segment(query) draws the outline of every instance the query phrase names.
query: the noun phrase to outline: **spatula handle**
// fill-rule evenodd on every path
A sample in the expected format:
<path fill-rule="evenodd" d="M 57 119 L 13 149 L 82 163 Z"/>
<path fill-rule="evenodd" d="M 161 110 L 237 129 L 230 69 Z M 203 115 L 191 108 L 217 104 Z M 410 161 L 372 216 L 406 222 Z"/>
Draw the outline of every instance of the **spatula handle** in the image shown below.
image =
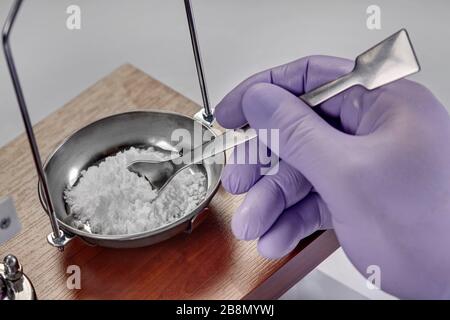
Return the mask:
<path fill-rule="evenodd" d="M 355 85 L 358 84 L 355 72 L 351 72 L 346 74 L 335 80 L 325 84 L 313 90 L 298 97 L 310 106 L 314 107 L 322 103 L 338 94 Z"/>
<path fill-rule="evenodd" d="M 206 159 L 216 155 L 220 154 L 225 151 L 241 144 L 254 138 L 257 137 L 256 131 L 247 125 L 243 128 L 235 130 L 227 130 L 222 134 L 217 136 L 213 139 L 195 148 L 191 151 L 191 155 L 186 158 L 192 159 L 192 163 L 199 163 Z"/>

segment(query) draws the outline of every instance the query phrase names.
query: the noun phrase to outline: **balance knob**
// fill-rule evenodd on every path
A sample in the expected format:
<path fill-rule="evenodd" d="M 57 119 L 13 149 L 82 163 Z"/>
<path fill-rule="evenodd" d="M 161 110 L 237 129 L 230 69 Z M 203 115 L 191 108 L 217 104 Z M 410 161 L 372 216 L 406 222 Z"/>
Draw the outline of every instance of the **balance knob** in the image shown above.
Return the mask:
<path fill-rule="evenodd" d="M 21 265 L 18 260 L 14 255 L 8 255 L 4 258 L 3 262 L 5 270 L 5 276 L 6 280 L 12 281 L 16 281 L 22 278 L 23 274 L 23 270 Z"/>
<path fill-rule="evenodd" d="M 23 272 L 22 267 L 17 258 L 13 255 L 7 255 L 0 264 L 0 300 L 33 300 L 37 299 L 34 287 L 29 279 Z"/>

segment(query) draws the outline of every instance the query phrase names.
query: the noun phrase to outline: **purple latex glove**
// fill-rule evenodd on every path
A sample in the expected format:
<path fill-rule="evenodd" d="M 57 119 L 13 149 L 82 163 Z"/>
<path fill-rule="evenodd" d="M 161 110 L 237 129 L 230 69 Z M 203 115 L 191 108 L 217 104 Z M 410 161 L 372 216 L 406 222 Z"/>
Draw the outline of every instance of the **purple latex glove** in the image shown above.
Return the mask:
<path fill-rule="evenodd" d="M 375 265 L 381 269 L 381 289 L 400 297 L 413 298 L 450 298 L 450 117 L 438 100 L 423 86 L 414 82 L 402 80 L 372 91 L 359 87 L 354 87 L 322 104 L 319 108 L 312 109 L 296 97 L 352 70 L 353 62 L 338 58 L 322 56 L 311 56 L 252 76 L 228 94 L 216 108 L 215 114 L 219 123 L 226 128 L 237 128 L 248 122 L 253 128 L 280 129 L 279 155 L 281 159 L 278 174 L 261 176 L 258 165 L 232 164 L 225 168 L 222 185 L 233 194 L 249 192 L 232 219 L 232 229 L 237 238 L 246 240 L 259 239 L 258 248 L 261 254 L 270 258 L 278 258 L 290 252 L 301 239 L 320 229 L 334 228 L 340 243 L 350 260 L 363 275 L 367 276 L 367 267 Z"/>

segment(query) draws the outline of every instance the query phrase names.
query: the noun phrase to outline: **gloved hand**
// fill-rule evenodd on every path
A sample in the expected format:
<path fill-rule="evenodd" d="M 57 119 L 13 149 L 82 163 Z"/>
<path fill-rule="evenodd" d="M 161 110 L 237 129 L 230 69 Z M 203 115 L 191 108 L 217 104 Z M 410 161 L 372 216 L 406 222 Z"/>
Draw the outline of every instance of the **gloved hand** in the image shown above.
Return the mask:
<path fill-rule="evenodd" d="M 261 254 L 270 258 L 279 258 L 290 252 L 301 239 L 320 229 L 334 228 L 342 248 L 359 271 L 367 277 L 367 268 L 374 265 L 381 269 L 381 289 L 400 297 L 415 298 L 450 298 L 450 117 L 439 101 L 423 86 L 411 81 L 401 80 L 372 91 L 359 87 L 354 87 L 313 109 L 301 101 L 298 96 L 352 70 L 353 62 L 335 57 L 311 56 L 252 76 L 228 94 L 216 108 L 215 114 L 219 123 L 225 128 L 238 128 L 247 122 L 255 129 L 279 129 L 279 155 L 281 159 L 278 174 L 261 176 L 258 165 L 232 164 L 225 168 L 222 185 L 233 194 L 248 193 L 232 219 L 232 230 L 237 238 L 247 240 L 259 239 L 258 248 Z"/>

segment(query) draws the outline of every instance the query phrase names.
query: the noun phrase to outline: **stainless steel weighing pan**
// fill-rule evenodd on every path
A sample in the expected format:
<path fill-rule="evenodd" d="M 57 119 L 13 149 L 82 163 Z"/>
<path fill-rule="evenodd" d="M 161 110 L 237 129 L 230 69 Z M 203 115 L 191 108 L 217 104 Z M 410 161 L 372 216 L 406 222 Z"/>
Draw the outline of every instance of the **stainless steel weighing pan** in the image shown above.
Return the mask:
<path fill-rule="evenodd" d="M 192 118 L 175 113 L 159 111 L 137 111 L 114 115 L 97 121 L 77 131 L 63 142 L 51 155 L 44 165 L 49 190 L 53 203 L 55 213 L 62 231 L 70 238 L 76 235 L 88 243 L 105 247 L 120 248 L 128 248 L 148 246 L 167 239 L 185 231 L 191 231 L 193 226 L 216 192 L 220 184 L 220 179 L 225 161 L 225 153 L 216 156 L 213 161 L 200 165 L 207 177 L 207 194 L 195 209 L 179 220 L 154 230 L 141 233 L 125 235 L 107 235 L 95 234 L 80 230 L 68 224 L 67 219 L 69 212 L 64 199 L 64 192 L 68 186 L 72 186 L 76 183 L 81 172 L 105 158 L 132 147 L 144 148 L 155 146 L 170 150 L 170 148 L 176 149 L 175 145 L 179 141 L 171 141 L 172 132 L 176 129 L 182 128 L 188 130 L 194 137 L 194 124 L 201 125 L 202 132 L 207 138 L 216 135 L 211 129 Z M 41 183 L 39 183 L 38 191 L 42 206 L 47 211 L 45 198 Z"/>

